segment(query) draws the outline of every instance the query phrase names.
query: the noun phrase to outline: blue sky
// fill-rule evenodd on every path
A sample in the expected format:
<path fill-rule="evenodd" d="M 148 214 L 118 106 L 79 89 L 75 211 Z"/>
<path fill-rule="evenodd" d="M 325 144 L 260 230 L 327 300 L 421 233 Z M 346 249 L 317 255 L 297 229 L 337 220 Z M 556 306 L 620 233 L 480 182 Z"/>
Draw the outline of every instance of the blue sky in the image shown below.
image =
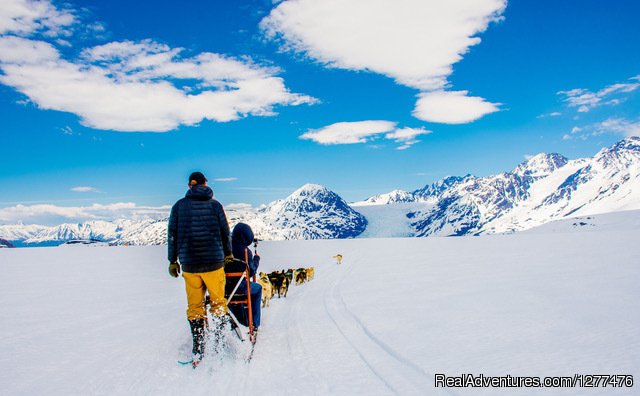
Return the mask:
<path fill-rule="evenodd" d="M 0 223 L 41 221 L 50 212 L 66 213 L 58 207 L 81 207 L 129 202 L 142 207 L 168 206 L 185 193 L 186 178 L 193 169 L 205 172 L 222 204 L 240 203 L 261 204 L 283 197 L 307 182 L 323 184 L 351 202 L 397 188 L 414 190 L 448 175 L 487 175 L 510 170 L 532 153 L 558 152 L 571 158 L 588 156 L 626 136 L 640 134 L 640 50 L 639 2 L 633 1 L 511 1 L 498 0 L 349 2 L 303 0 L 293 1 L 195 1 L 187 3 L 168 1 L 54 1 L 6 0 L 0 7 L 0 104 L 2 144 L 0 148 Z"/>

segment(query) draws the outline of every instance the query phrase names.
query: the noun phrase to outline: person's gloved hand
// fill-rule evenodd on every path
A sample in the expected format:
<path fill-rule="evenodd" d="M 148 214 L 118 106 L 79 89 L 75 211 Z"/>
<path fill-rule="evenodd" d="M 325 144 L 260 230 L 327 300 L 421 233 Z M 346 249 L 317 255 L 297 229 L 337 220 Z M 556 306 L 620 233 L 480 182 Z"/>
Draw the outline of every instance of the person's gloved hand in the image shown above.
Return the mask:
<path fill-rule="evenodd" d="M 224 260 L 224 264 L 227 265 L 232 264 L 234 260 L 234 256 L 232 254 L 228 254 L 230 255 L 225 256 Z"/>
<path fill-rule="evenodd" d="M 176 262 L 172 262 L 171 264 L 170 262 L 169 268 L 168 270 L 170 275 L 175 278 L 176 278 L 179 276 L 180 270 L 180 265 Z"/>

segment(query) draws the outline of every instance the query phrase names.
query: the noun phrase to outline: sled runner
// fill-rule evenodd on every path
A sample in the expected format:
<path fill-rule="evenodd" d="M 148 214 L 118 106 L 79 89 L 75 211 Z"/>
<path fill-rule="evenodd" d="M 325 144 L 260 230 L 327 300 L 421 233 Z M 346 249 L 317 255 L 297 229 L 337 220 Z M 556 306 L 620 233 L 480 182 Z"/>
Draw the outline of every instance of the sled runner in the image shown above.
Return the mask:
<path fill-rule="evenodd" d="M 246 305 L 248 326 L 242 325 L 230 309 L 229 315 L 233 324 L 234 331 L 242 341 L 246 341 L 247 334 L 251 343 L 255 345 L 257 334 L 256 329 L 254 328 L 251 299 L 251 289 L 248 264 L 244 261 L 238 259 L 234 259 L 233 263 L 225 265 L 225 274 L 226 278 L 225 295 L 229 306 L 242 304 Z M 244 281 L 245 287 L 242 293 L 238 290 Z"/>

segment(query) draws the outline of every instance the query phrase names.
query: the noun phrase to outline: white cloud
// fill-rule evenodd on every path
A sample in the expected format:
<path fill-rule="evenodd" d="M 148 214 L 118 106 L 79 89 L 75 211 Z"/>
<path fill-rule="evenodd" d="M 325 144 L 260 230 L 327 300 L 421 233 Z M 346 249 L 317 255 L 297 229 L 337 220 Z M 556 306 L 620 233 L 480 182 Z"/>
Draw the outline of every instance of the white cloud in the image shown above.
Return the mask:
<path fill-rule="evenodd" d="M 397 83 L 418 89 L 423 92 L 441 91 L 449 87 L 448 78 L 452 72 L 452 68 L 472 46 L 479 44 L 481 40 L 477 35 L 485 30 L 491 22 L 498 20 L 506 5 L 506 0 L 463 0 L 446 2 L 434 0 L 399 0 L 395 1 L 373 0 L 291 0 L 280 2 L 260 24 L 267 37 L 282 42 L 282 49 L 303 53 L 329 67 L 376 72 L 393 78 Z M 481 109 L 497 111 L 497 107 L 481 98 L 472 98 L 470 102 L 486 103 L 484 107 L 476 107 L 477 115 L 470 118 L 463 107 L 461 116 L 452 115 L 459 109 L 446 107 L 447 117 L 429 116 L 434 119 L 474 120 L 482 116 Z M 424 112 L 431 114 L 436 111 L 424 110 L 413 114 L 420 118 Z"/>
<path fill-rule="evenodd" d="M 73 129 L 70 126 L 66 126 L 58 129 L 65 135 L 71 136 L 75 134 L 74 133 Z"/>
<path fill-rule="evenodd" d="M 225 178 L 218 178 L 214 179 L 214 181 L 219 182 L 231 182 L 236 181 L 239 179 L 235 177 L 227 177 Z"/>
<path fill-rule="evenodd" d="M 427 93 L 421 93 L 414 109 L 413 115 L 418 118 L 427 121 L 448 124 L 460 124 L 472 122 L 488 114 L 499 111 L 499 104 L 487 102 L 483 98 L 468 96 L 468 91 L 436 91 Z"/>
<path fill-rule="evenodd" d="M 316 130 L 310 130 L 300 136 L 301 139 L 310 140 L 323 145 L 353 144 L 366 143 L 378 138 L 383 135 L 383 137 L 401 144 L 398 149 L 403 150 L 418 142 L 417 136 L 429 134 L 432 132 L 421 128 L 396 128 L 397 122 L 379 120 L 366 120 L 368 121 L 348 122 L 340 122 L 332 124 Z"/>
<path fill-rule="evenodd" d="M 629 83 L 618 83 L 607 86 L 596 92 L 581 88 L 573 89 L 565 91 L 559 91 L 558 94 L 564 96 L 564 101 L 571 107 L 577 107 L 579 113 L 584 113 L 588 112 L 592 109 L 605 105 L 614 106 L 618 105 L 625 100 L 621 97 L 609 99 L 611 96 L 634 92 L 640 87 L 640 82 L 631 82 Z M 639 81 L 637 76 L 628 80 Z"/>
<path fill-rule="evenodd" d="M 560 112 L 550 112 L 552 113 L 547 113 L 539 115 L 535 118 L 539 118 L 556 117 L 560 116 L 563 114 Z"/>
<path fill-rule="evenodd" d="M 423 0 L 402 0 L 392 1 L 358 0 L 347 1 L 341 0 L 296 0 L 282 2 L 261 22 L 261 26 L 269 37 L 283 39 L 287 48 L 306 53 L 311 57 L 329 66 L 355 70 L 367 70 L 386 75 L 395 79 L 401 84 L 424 90 L 442 89 L 446 84 L 446 79 L 452 72 L 451 66 L 460 60 L 470 47 L 479 43 L 480 39 L 474 36 L 487 28 L 488 24 L 496 19 L 504 9 L 506 3 L 501 0 L 467 0 L 446 2 Z"/>
<path fill-rule="evenodd" d="M 0 3 L 0 34 L 5 34 L 9 33 L 19 35 L 27 35 L 35 33 L 41 33 L 47 36 L 70 35 L 69 28 L 76 22 L 76 18 L 71 10 L 61 10 L 55 7 L 50 1 L 22 0 L 2 0 Z"/>
<path fill-rule="evenodd" d="M 610 118 L 596 125 L 595 126 L 595 131 L 603 133 L 610 132 L 622 134 L 626 137 L 636 136 L 640 136 L 640 121 L 631 121 L 626 119 L 620 118 Z"/>
<path fill-rule="evenodd" d="M 81 222 L 98 220 L 111 221 L 119 219 L 133 219 L 160 218 L 168 216 L 170 206 L 161 206 L 157 207 L 145 206 L 138 206 L 134 203 L 116 203 L 107 205 L 95 204 L 88 206 L 81 206 L 71 207 L 48 204 L 26 205 L 18 205 L 4 208 L 0 208 L 0 224 L 32 224 L 55 225 L 67 222 Z"/>
<path fill-rule="evenodd" d="M 396 149 L 400 150 L 404 150 L 419 142 L 416 138 L 421 135 L 427 135 L 433 132 L 422 128 L 414 128 L 404 127 L 406 128 L 397 129 L 394 131 L 385 135 L 385 138 L 393 140 L 397 143 L 403 144 Z"/>
<path fill-rule="evenodd" d="M 348 144 L 365 143 L 377 135 L 393 131 L 397 123 L 389 121 L 375 120 L 351 122 L 341 122 L 332 124 L 316 130 L 310 130 L 299 137 L 302 139 L 311 140 L 317 143 L 325 145 Z"/>
<path fill-rule="evenodd" d="M 69 112 L 79 116 L 83 124 L 92 128 L 120 131 L 164 132 L 175 129 L 181 125 L 194 125 L 204 120 L 220 122 L 232 121 L 249 115 L 264 116 L 274 115 L 274 106 L 309 104 L 317 102 L 315 98 L 289 92 L 277 68 L 261 66 L 246 58 L 236 58 L 208 52 L 187 56 L 182 48 L 174 48 L 150 40 L 113 42 L 83 50 L 77 59 L 65 59 L 54 45 L 45 40 L 3 34 L 0 39 L 0 82 L 14 88 L 25 95 L 40 108 Z M 4 33 L 18 31 L 27 35 L 45 27 L 51 29 L 73 23 L 73 19 L 68 22 L 57 9 L 47 1 L 38 3 L 36 16 L 27 18 L 16 26 L 6 21 L 26 13 L 23 7 L 4 7 L 0 13 Z M 36 4 L 31 2 L 12 0 L 10 4 Z"/>
<path fill-rule="evenodd" d="M 71 187 L 70 191 L 83 193 L 88 192 L 99 192 L 99 190 L 97 188 L 89 186 L 77 186 L 72 188 Z"/>
<path fill-rule="evenodd" d="M 620 134 L 626 137 L 636 136 L 640 136 L 640 120 L 633 121 L 622 118 L 610 118 L 603 121 L 581 127 L 575 127 L 572 129 L 571 134 L 566 134 L 563 136 L 563 140 L 579 139 L 583 140 L 609 133 Z"/>

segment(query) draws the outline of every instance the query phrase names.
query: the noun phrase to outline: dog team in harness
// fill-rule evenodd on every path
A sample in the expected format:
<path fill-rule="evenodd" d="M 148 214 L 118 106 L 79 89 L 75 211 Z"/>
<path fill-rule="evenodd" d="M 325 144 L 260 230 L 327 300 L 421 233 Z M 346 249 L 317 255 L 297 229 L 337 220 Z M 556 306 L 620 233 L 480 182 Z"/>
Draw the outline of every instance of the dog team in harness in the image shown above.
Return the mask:
<path fill-rule="evenodd" d="M 185 197 L 176 202 L 171 210 L 168 227 L 168 255 L 170 275 L 177 278 L 181 272 L 184 279 L 188 305 L 187 314 L 193 341 L 192 358 L 189 362 L 195 369 L 204 357 L 207 332 L 211 332 L 214 340 L 220 340 L 225 329 L 230 326 L 244 340 L 240 325 L 248 327 L 249 338 L 252 344 L 256 342 L 257 330 L 260 324 L 260 312 L 262 288 L 255 280 L 255 275 L 261 256 L 252 253 L 249 247 L 253 242 L 258 248 L 253 232 L 247 224 L 238 223 L 231 234 L 223 206 L 213 198 L 213 191 L 207 184 L 207 178 L 200 172 L 194 172 L 188 178 L 188 190 Z M 209 328 L 206 309 L 208 307 L 212 317 L 213 329 Z"/>

